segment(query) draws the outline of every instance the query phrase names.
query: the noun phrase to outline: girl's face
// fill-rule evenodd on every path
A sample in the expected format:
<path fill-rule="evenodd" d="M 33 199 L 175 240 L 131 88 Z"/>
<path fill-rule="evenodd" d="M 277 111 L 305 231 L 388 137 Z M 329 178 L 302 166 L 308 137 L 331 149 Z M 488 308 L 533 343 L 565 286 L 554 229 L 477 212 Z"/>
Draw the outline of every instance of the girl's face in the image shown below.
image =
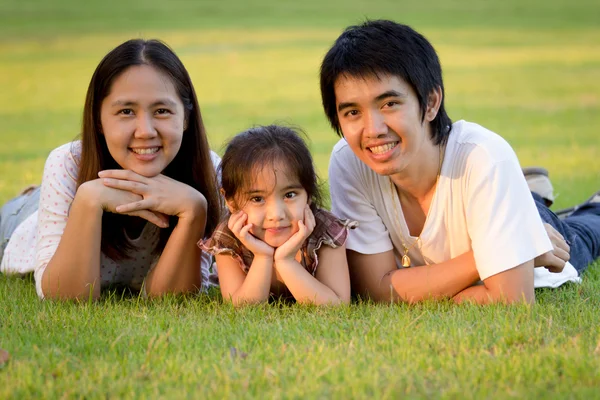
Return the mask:
<path fill-rule="evenodd" d="M 307 192 L 301 185 L 298 179 L 290 173 L 282 163 L 276 163 L 274 169 L 264 168 L 257 174 L 254 182 L 245 193 L 238 193 L 236 197 L 243 200 L 240 204 L 244 205 L 241 209 L 249 216 L 247 222 L 253 225 L 250 231 L 253 235 L 272 247 L 277 248 L 287 241 L 290 237 L 298 231 L 298 221 L 304 220 L 304 213 L 308 200 Z"/>
<path fill-rule="evenodd" d="M 170 78 L 153 67 L 147 65 L 131 66 L 117 77 L 112 84 L 109 95 L 103 99 L 100 112 L 102 131 L 110 154 L 123 169 L 131 170 L 143 176 L 152 177 L 161 173 L 175 157 L 181 146 L 185 122 L 184 106 Z"/>

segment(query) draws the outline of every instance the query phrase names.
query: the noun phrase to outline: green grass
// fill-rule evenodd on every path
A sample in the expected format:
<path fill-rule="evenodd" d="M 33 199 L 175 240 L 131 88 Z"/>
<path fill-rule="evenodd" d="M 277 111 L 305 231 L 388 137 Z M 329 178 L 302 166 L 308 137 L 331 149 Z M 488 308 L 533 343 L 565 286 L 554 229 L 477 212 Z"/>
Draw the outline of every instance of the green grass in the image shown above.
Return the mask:
<path fill-rule="evenodd" d="M 446 102 L 451 118 L 475 121 L 501 134 L 513 145 L 523 165 L 544 165 L 550 170 L 561 208 L 586 199 L 600 184 L 600 22 L 600 5 L 595 1 L 431 1 L 427 2 L 338 0 L 325 2 L 251 1 L 106 1 L 98 2 L 0 0 L 0 202 L 6 201 L 27 184 L 39 182 L 45 158 L 51 149 L 78 136 L 84 94 L 95 66 L 106 52 L 129 37 L 158 37 L 170 44 L 183 60 L 194 80 L 212 146 L 220 153 L 226 139 L 251 125 L 282 121 L 302 126 L 308 134 L 321 177 L 326 178 L 330 150 L 337 139 L 327 124 L 320 105 L 317 70 L 322 57 L 344 26 L 369 18 L 389 17 L 409 24 L 426 34 L 439 52 L 445 73 Z M 11 360 L 0 365 L 0 398 L 63 397 L 103 398 L 108 397 L 369 397 L 522 398 L 548 397 L 599 398 L 600 374 L 600 264 L 595 264 L 581 284 L 537 292 L 538 303 L 533 307 L 494 307 L 456 306 L 448 303 L 391 306 L 360 303 L 337 309 L 319 309 L 294 305 L 269 305 L 236 311 L 221 303 L 216 294 L 148 300 L 108 292 L 99 303 L 65 304 L 38 301 L 31 280 L 0 276 L 0 348 L 10 352 Z"/>

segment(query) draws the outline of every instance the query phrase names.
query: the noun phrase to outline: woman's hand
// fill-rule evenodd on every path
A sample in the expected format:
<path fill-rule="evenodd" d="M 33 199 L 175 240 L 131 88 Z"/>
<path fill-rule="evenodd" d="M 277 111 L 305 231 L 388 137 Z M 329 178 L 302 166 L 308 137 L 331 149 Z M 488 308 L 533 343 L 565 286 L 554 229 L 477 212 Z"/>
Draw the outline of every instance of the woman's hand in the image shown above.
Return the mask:
<path fill-rule="evenodd" d="M 274 250 L 271 246 L 252 235 L 249 230 L 254 226 L 250 223 L 246 224 L 248 217 L 246 213 L 242 211 L 238 211 L 230 216 L 228 223 L 228 227 L 244 246 L 254 254 L 255 258 L 258 257 L 273 258 Z"/>
<path fill-rule="evenodd" d="M 308 204 L 306 204 L 304 212 L 304 221 L 298 221 L 298 231 L 288 239 L 288 240 L 275 250 L 274 258 L 277 266 L 277 260 L 281 261 L 285 260 L 294 259 L 297 253 L 305 241 L 313 231 L 316 225 L 314 216 Z"/>
<path fill-rule="evenodd" d="M 127 191 L 141 197 L 133 201 L 123 202 L 115 208 L 116 212 L 131 215 L 131 213 L 146 210 L 180 218 L 192 218 L 207 212 L 207 202 L 205 197 L 192 187 L 161 174 L 148 178 L 129 170 L 105 170 L 99 172 L 99 176 L 106 187 Z"/>
<path fill-rule="evenodd" d="M 534 267 L 546 267 L 551 272 L 559 273 L 563 270 L 566 263 L 570 258 L 570 247 L 562 235 L 550 224 L 544 223 L 544 226 L 553 246 L 553 250 L 539 256 L 534 259 Z"/>
<path fill-rule="evenodd" d="M 84 183 L 78 190 L 78 195 L 86 197 L 89 202 L 97 203 L 103 211 L 114 213 L 119 213 L 142 218 L 162 228 L 168 227 L 168 217 L 162 213 L 150 210 L 136 210 L 123 213 L 116 210 L 121 205 L 141 201 L 143 197 L 129 191 L 108 187 L 104 185 L 101 179 L 96 179 Z"/>

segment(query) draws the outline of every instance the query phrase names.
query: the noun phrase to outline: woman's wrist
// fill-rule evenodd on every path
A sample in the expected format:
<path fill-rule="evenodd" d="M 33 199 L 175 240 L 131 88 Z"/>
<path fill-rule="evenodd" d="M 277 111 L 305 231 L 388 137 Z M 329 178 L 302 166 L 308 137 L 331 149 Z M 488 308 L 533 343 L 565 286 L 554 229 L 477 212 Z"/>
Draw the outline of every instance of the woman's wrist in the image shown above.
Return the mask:
<path fill-rule="evenodd" d="M 77 203 L 84 207 L 90 212 L 98 212 L 102 214 L 105 208 L 102 202 L 102 197 L 97 184 L 96 180 L 92 180 L 81 184 L 77 190 L 73 203 Z"/>
<path fill-rule="evenodd" d="M 185 220 L 196 221 L 206 219 L 208 207 L 207 200 L 201 193 L 194 190 L 195 195 L 191 196 L 190 200 L 187 205 L 181 213 L 176 216 L 181 220 L 183 219 Z"/>

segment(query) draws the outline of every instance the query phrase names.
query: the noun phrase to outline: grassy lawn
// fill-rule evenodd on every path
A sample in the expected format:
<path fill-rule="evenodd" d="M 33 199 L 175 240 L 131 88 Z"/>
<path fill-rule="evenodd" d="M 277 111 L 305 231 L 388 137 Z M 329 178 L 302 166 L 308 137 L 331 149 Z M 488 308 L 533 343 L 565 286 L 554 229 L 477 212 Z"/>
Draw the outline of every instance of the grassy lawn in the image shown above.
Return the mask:
<path fill-rule="evenodd" d="M 600 188 L 600 21 L 600 2 L 588 0 L 427 1 L 423 2 L 339 0 L 325 1 L 148 1 L 0 0 L 0 204 L 15 195 L 25 184 L 38 183 L 48 151 L 78 136 L 85 91 L 95 66 L 109 50 L 130 37 L 160 37 L 175 49 L 192 75 L 213 148 L 220 153 L 227 138 L 253 124 L 288 122 L 306 129 L 320 174 L 325 180 L 330 151 L 337 138 L 329 128 L 320 105 L 317 71 L 322 57 L 343 27 L 365 19 L 385 17 L 408 23 L 426 35 L 438 50 L 444 70 L 449 114 L 453 118 L 477 122 L 505 137 L 513 146 L 523 165 L 543 165 L 549 169 L 558 195 L 557 207 L 572 205 Z M 88 304 L 38 302 L 31 279 L 0 277 L 0 347 L 11 355 L 5 363 L 0 350 L 0 398 L 215 397 L 397 398 L 401 397 L 486 398 L 600 398 L 600 262 L 586 273 L 583 284 L 538 292 L 535 307 L 494 307 L 456 306 L 449 303 L 386 306 L 361 303 L 333 310 L 282 304 L 235 310 L 221 303 L 217 294 L 147 300 L 117 292 L 107 293 L 100 302 Z"/>

